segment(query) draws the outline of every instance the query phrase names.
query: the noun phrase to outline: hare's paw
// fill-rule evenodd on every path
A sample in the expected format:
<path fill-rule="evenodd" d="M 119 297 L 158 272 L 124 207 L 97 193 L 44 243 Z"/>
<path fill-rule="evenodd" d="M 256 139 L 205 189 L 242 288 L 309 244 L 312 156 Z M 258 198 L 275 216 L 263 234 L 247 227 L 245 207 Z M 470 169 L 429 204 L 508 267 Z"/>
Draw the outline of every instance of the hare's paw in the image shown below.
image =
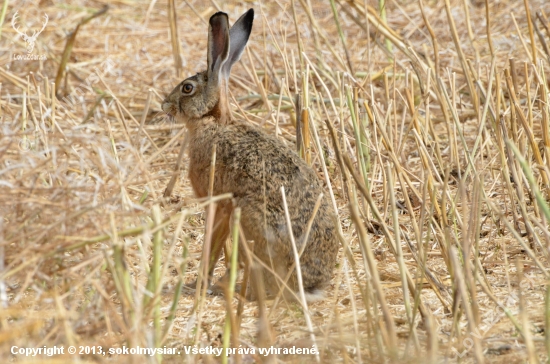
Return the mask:
<path fill-rule="evenodd" d="M 224 276 L 218 280 L 215 284 L 209 285 L 206 292 L 210 295 L 219 296 L 223 296 L 227 291 L 229 287 L 227 281 Z M 196 293 L 197 281 L 183 285 L 185 290 L 190 293 Z M 235 285 L 234 292 L 240 292 L 240 285 Z"/>
<path fill-rule="evenodd" d="M 222 280 L 219 280 L 208 288 L 207 293 L 211 295 L 225 295 L 226 293 L 229 289 L 228 283 Z M 236 284 L 238 285 L 235 285 L 234 292 L 238 293 L 240 290 L 240 285 Z"/>

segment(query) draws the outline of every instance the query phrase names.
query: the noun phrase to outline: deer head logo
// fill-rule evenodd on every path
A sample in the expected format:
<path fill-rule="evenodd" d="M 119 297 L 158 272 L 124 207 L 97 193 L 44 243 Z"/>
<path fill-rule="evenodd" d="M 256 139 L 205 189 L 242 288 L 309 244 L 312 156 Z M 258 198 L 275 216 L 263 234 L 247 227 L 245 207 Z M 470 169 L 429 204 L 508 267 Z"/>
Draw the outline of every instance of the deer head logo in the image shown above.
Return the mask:
<path fill-rule="evenodd" d="M 27 44 L 27 53 L 30 53 L 29 54 L 33 51 L 36 40 L 38 36 L 45 28 L 48 22 L 48 17 L 45 13 L 44 15 L 44 20 L 42 28 L 38 32 L 34 30 L 32 36 L 28 36 L 25 32 L 21 32 L 17 26 L 16 27 L 17 16 L 18 18 L 18 13 L 16 12 L 13 17 L 12 20 L 12 26 L 15 30 Z"/>

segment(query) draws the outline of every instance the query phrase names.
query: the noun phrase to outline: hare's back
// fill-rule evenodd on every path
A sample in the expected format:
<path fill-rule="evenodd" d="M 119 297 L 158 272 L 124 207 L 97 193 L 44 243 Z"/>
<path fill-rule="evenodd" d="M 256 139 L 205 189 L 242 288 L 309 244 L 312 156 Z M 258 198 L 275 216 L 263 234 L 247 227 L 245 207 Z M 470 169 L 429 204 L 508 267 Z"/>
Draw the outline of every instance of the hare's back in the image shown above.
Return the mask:
<path fill-rule="evenodd" d="M 292 194 L 292 190 L 297 189 L 301 191 L 314 193 L 322 190 L 320 182 L 314 170 L 309 166 L 292 150 L 281 141 L 258 128 L 243 122 L 229 125 L 219 135 L 217 142 L 217 162 L 226 174 L 231 174 L 236 183 L 232 187 L 234 193 L 241 189 L 247 194 L 258 192 L 264 194 L 276 193 L 280 195 L 280 187 L 284 186 L 287 192 Z"/>
<path fill-rule="evenodd" d="M 281 189 L 284 185 L 287 205 L 295 236 L 302 236 L 309 220 L 313 214 L 316 203 L 323 190 L 321 183 L 314 170 L 308 165 L 292 150 L 276 138 L 253 126 L 239 123 L 234 125 L 227 126 L 225 131 L 219 134 L 217 145 L 216 169 L 221 172 L 216 179 L 219 189 L 217 193 L 232 193 L 238 206 L 243 209 L 243 217 L 246 213 L 249 230 L 254 230 L 254 226 L 262 226 L 266 223 L 277 231 L 273 234 L 288 236 L 284 231 L 286 224 Z M 320 228 L 313 235 L 333 228 L 334 220 L 325 195 L 317 213 L 314 226 Z"/>

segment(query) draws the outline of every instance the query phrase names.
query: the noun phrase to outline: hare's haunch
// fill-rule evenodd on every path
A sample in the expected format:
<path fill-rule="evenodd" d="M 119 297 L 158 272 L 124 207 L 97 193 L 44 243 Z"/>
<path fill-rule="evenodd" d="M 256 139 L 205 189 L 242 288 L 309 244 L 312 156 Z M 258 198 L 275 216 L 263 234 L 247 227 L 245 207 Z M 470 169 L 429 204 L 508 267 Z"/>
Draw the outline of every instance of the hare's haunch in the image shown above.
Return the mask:
<path fill-rule="evenodd" d="M 207 197 L 213 149 L 216 145 L 215 174 L 213 184 L 213 194 L 233 193 L 233 200 L 217 204 L 211 248 L 210 275 L 219 257 L 223 246 L 229 234 L 230 219 L 233 208 L 240 207 L 242 212 L 241 224 L 245 238 L 254 241 L 254 254 L 271 269 L 263 271 L 265 289 L 269 295 L 276 294 L 289 271 L 294 270 L 287 285 L 295 292 L 298 288 L 295 266 L 295 260 L 281 194 L 281 186 L 284 186 L 293 235 L 299 252 L 303 250 L 300 263 L 304 289 L 312 300 L 331 279 L 338 249 L 335 217 L 327 198 L 323 196 L 307 237 L 308 224 L 313 214 L 316 203 L 323 190 L 322 185 L 313 169 L 281 141 L 245 121 L 232 119 L 229 107 L 227 89 L 231 68 L 240 58 L 252 29 L 254 12 L 251 8 L 229 28 L 227 13 L 218 12 L 210 18 L 208 35 L 207 70 L 186 79 L 178 85 L 164 101 L 162 107 L 165 112 L 177 121 L 185 123 L 189 131 L 189 177 L 194 191 L 198 197 Z"/>

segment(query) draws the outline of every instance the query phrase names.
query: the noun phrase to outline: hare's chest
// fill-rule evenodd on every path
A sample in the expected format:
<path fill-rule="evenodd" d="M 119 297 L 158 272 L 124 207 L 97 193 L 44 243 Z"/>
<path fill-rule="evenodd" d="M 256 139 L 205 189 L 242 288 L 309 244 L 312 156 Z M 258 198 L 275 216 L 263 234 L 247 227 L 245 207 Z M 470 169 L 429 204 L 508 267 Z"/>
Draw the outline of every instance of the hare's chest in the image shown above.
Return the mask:
<path fill-rule="evenodd" d="M 211 167 L 213 146 L 215 144 L 204 138 L 197 139 L 193 137 L 188 148 L 189 164 L 189 179 L 197 197 L 205 197 L 208 195 L 209 177 Z"/>
<path fill-rule="evenodd" d="M 208 196 L 208 174 L 206 170 L 202 165 L 203 164 L 194 163 L 192 158 L 190 158 L 189 167 L 189 179 L 196 196 L 200 198 Z"/>
<path fill-rule="evenodd" d="M 206 197 L 208 194 L 208 189 L 210 185 L 210 177 L 213 166 L 213 158 L 215 158 L 213 193 L 217 194 L 229 192 L 226 187 L 224 182 L 227 178 L 225 156 L 227 147 L 224 142 L 224 138 L 220 138 L 220 126 L 216 126 L 198 131 L 190 135 L 190 143 L 188 151 L 189 161 L 189 175 L 190 181 L 195 193 L 199 197 Z"/>

